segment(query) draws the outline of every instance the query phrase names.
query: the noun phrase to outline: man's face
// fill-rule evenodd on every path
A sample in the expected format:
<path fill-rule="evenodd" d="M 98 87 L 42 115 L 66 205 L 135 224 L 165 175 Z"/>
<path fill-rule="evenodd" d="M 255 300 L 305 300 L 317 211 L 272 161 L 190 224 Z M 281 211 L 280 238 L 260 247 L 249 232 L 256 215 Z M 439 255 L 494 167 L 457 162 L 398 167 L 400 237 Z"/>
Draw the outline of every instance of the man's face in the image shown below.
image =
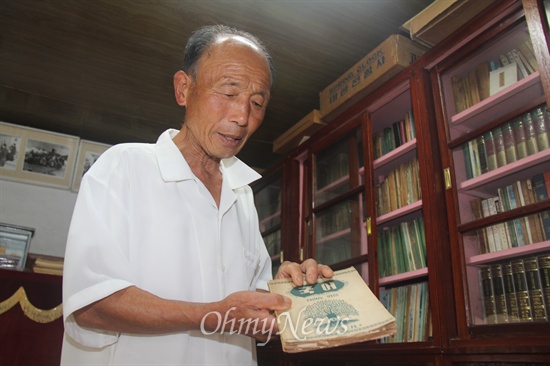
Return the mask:
<path fill-rule="evenodd" d="M 196 80 L 190 79 L 186 100 L 186 119 L 185 123 L 191 134 L 192 142 L 208 156 L 220 159 L 236 155 L 244 145 L 247 140 L 258 128 L 263 120 L 268 102 L 271 83 L 271 74 L 265 57 L 249 44 L 242 41 L 238 38 L 229 38 L 212 45 L 199 61 Z"/>

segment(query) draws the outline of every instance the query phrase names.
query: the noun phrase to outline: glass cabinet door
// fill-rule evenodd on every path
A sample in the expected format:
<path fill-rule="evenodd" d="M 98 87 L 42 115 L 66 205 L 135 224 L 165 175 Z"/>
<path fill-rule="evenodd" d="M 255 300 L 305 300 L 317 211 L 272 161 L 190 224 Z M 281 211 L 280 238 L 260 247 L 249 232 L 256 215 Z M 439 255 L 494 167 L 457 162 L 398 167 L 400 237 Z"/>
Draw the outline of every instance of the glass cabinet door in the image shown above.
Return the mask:
<path fill-rule="evenodd" d="M 255 203 L 258 214 L 260 229 L 265 244 L 272 261 L 272 267 L 273 275 L 276 274 L 282 260 L 281 235 L 281 177 L 280 174 L 269 180 L 269 182 L 262 187 L 257 189 L 254 194 Z"/>
<path fill-rule="evenodd" d="M 377 265 L 378 289 L 381 300 L 388 310 L 395 316 L 398 330 L 396 334 L 382 339 L 382 343 L 394 343 L 427 341 L 432 334 L 429 294 L 425 226 L 422 205 L 422 193 L 419 162 L 417 154 L 417 130 L 412 105 L 411 89 L 407 80 L 384 94 L 368 108 L 372 145 L 373 166 L 372 177 L 375 202 L 371 214 L 375 217 L 372 237 L 376 237 Z"/>
<path fill-rule="evenodd" d="M 365 279 L 367 275 L 366 262 L 367 246 L 364 225 L 363 201 L 364 197 L 363 158 L 362 136 L 360 128 L 355 130 L 331 145 L 313 154 L 313 187 L 312 198 L 313 252 L 315 257 L 319 262 L 331 265 L 343 266 L 357 265 L 358 270 L 362 271 Z"/>
<path fill-rule="evenodd" d="M 457 209 L 457 222 L 452 224 L 457 232 L 459 252 L 466 270 L 465 287 L 467 294 L 466 318 L 471 326 L 528 322 L 548 322 L 550 308 L 548 266 L 550 251 L 550 204 L 548 197 L 550 186 L 550 117 L 541 79 L 541 75 L 526 21 L 522 18 L 514 22 L 502 22 L 508 26 L 495 26 L 482 35 L 477 47 L 456 56 L 443 67 L 439 75 L 442 97 L 444 128 L 447 136 L 442 148 L 449 152 L 449 184 L 452 188 Z"/>

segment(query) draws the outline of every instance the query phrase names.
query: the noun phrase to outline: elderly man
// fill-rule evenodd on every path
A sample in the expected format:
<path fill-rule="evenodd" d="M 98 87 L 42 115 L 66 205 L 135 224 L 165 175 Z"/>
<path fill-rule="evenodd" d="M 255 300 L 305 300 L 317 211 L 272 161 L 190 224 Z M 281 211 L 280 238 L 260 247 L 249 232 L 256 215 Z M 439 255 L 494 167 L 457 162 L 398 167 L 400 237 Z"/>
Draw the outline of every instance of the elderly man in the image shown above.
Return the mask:
<path fill-rule="evenodd" d="M 122 144 L 114 146 L 102 155 L 83 178 L 68 237 L 63 288 L 65 333 L 61 364 L 202 365 L 255 365 L 255 339 L 265 341 L 277 330 L 272 310 L 284 310 L 290 306 L 290 299 L 265 292 L 271 271 L 271 262 L 261 238 L 250 183 L 260 176 L 235 157 L 261 123 L 269 101 L 273 70 L 271 59 L 259 40 L 247 33 L 223 26 L 204 27 L 194 33 L 186 45 L 183 68 L 173 76 L 177 104 L 186 108 L 186 115 L 181 130 L 166 130 L 155 144 Z M 291 277 L 297 285 L 316 282 L 318 275 L 332 277 L 332 270 L 310 259 L 301 264 L 286 262 L 281 265 L 277 278 Z"/>

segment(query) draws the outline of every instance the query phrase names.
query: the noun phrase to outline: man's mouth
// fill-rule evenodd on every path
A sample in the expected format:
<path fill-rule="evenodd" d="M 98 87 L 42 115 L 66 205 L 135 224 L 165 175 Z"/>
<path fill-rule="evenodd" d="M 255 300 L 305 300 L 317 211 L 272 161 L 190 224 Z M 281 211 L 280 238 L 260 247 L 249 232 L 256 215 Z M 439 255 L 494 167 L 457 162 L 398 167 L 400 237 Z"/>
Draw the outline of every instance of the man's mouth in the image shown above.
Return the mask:
<path fill-rule="evenodd" d="M 230 145 L 235 146 L 239 144 L 242 139 L 242 137 L 233 135 L 228 135 L 222 134 L 220 133 L 219 135 L 223 141 Z"/>

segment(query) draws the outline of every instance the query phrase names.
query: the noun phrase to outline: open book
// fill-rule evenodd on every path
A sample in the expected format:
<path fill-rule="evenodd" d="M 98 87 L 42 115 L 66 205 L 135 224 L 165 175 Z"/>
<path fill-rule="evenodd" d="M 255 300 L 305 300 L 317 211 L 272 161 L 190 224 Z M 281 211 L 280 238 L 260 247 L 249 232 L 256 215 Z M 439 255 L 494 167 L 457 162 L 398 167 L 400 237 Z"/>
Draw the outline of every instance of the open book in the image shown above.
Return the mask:
<path fill-rule="evenodd" d="M 336 271 L 332 279 L 321 279 L 314 285 L 295 286 L 290 279 L 271 280 L 268 284 L 271 293 L 277 293 L 290 297 L 292 301 L 292 306 L 289 310 L 282 312 L 277 312 L 277 319 L 282 345 L 285 352 L 294 353 L 338 346 L 381 338 L 395 333 L 397 329 L 395 319 L 379 301 L 366 284 L 355 268 L 351 267 L 343 270 Z"/>

